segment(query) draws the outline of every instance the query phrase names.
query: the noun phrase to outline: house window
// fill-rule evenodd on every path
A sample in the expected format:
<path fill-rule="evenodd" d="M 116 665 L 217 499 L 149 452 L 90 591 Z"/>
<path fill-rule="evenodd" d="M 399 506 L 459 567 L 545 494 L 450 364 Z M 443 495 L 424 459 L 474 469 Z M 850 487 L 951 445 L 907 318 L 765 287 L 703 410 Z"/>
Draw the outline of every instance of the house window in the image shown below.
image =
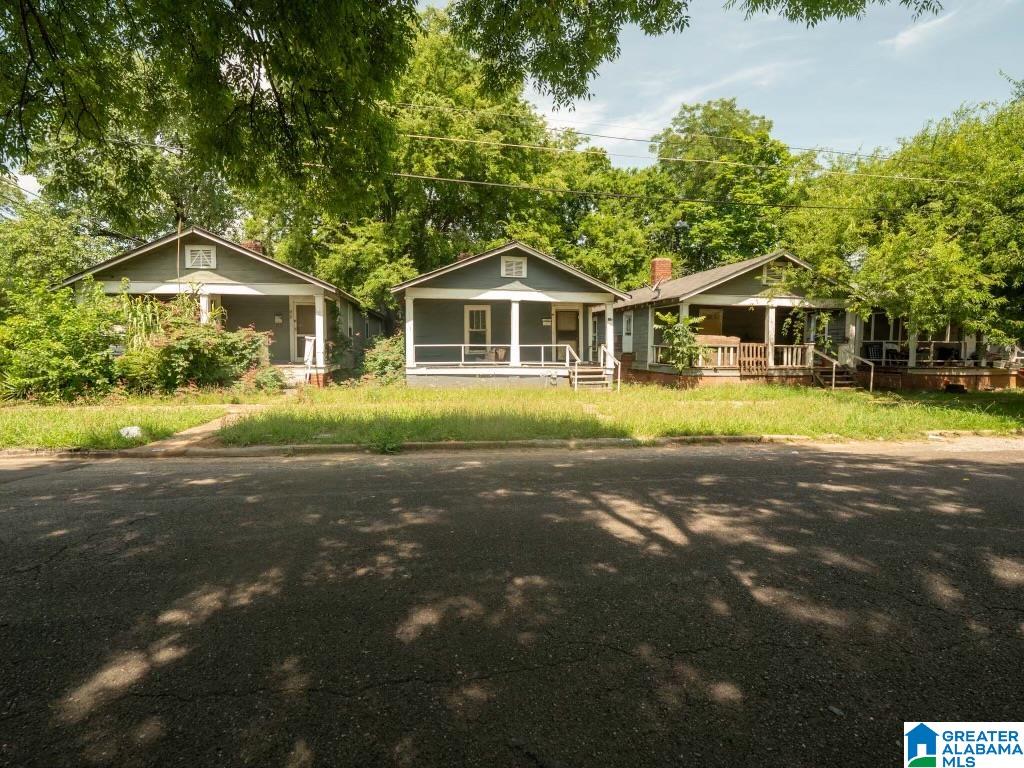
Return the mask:
<path fill-rule="evenodd" d="M 509 278 L 525 278 L 527 275 L 526 257 L 515 257 L 507 256 L 502 258 L 502 276 Z"/>
<path fill-rule="evenodd" d="M 468 305 L 465 307 L 464 324 L 465 331 L 464 338 L 464 343 L 472 347 L 482 347 L 489 346 L 491 341 L 490 322 L 490 305 Z"/>
<path fill-rule="evenodd" d="M 186 255 L 186 268 L 191 269 L 212 269 L 216 268 L 216 247 L 212 245 L 191 245 L 186 247 L 185 251 Z"/>

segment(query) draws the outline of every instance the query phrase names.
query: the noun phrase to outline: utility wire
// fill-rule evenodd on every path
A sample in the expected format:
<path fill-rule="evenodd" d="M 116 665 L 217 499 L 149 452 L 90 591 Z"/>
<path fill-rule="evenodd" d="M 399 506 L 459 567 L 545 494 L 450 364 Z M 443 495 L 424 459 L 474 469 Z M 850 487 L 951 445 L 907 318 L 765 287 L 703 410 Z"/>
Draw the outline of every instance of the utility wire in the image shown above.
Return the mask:
<path fill-rule="evenodd" d="M 385 105 L 407 109 L 429 110 L 507 118 L 528 121 L 539 119 L 570 123 L 574 121 L 540 115 L 527 115 L 489 110 L 462 108 L 443 105 L 430 105 L 407 102 L 381 102 Z M 825 147 L 806 147 L 784 144 L 788 149 L 799 152 L 808 152 L 874 159 L 897 159 L 909 162 L 928 164 L 935 164 L 934 161 L 900 157 L 894 154 L 874 154 L 841 150 Z M 575 128 L 562 128 L 547 126 L 549 130 L 556 132 L 569 132 L 588 137 L 657 145 L 664 143 L 659 140 L 620 136 L 582 131 Z M 705 137 L 723 141 L 745 143 L 743 139 L 707 132 L 687 132 L 679 135 Z M 652 133 L 664 130 L 665 126 L 659 128 L 648 128 Z M 599 125 L 608 123 L 593 122 Z"/>
<path fill-rule="evenodd" d="M 589 196 L 616 199 L 631 199 L 658 202 L 675 202 L 725 206 L 742 206 L 764 208 L 863 211 L 873 210 L 865 207 L 810 204 L 794 204 L 678 197 L 672 196 L 647 195 L 628 193 L 607 192 L 596 190 L 582 190 L 550 188 L 530 185 L 483 181 L 398 172 L 391 172 L 387 175 L 403 178 L 451 183 L 474 186 L 482 186 L 538 192 L 547 194 Z"/>
<path fill-rule="evenodd" d="M 551 152 L 642 159 L 653 159 L 659 162 L 674 162 L 707 165 L 718 165 L 767 170 L 778 170 L 781 166 L 749 163 L 739 161 L 677 157 L 660 157 L 652 158 L 648 156 L 608 152 L 598 148 L 578 150 L 572 148 L 465 138 L 413 133 L 400 133 L 399 135 L 410 139 L 526 149 Z M 848 176 L 923 182 L 966 184 L 971 183 L 962 180 L 930 177 L 884 174 L 877 174 L 828 169 L 817 169 L 818 173 Z"/>

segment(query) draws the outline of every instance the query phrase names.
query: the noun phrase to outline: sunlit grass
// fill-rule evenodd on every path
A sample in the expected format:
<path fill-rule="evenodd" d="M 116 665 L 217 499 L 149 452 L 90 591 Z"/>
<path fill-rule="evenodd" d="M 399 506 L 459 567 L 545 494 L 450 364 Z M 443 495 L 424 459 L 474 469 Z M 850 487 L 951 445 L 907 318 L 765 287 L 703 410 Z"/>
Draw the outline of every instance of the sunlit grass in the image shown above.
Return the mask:
<path fill-rule="evenodd" d="M 166 438 L 182 430 L 217 418 L 224 413 L 224 407 L 171 404 L 164 404 L 155 407 L 126 402 L 118 404 L 83 406 L 70 405 L 52 406 L 21 405 L 0 407 L 0 449 L 23 448 L 40 448 L 47 449 L 80 448 L 104 449 L 129 447 Z M 120 427 L 139 426 L 144 436 L 140 439 L 126 439 L 119 434 Z"/>
<path fill-rule="evenodd" d="M 354 443 L 383 446 L 415 441 L 540 439 L 551 438 L 624 437 L 647 439 L 666 436 L 703 435 L 796 434 L 820 438 L 911 438 L 930 430 L 959 430 L 1009 433 L 1024 428 L 1024 397 L 1017 394 L 928 395 L 919 397 L 761 385 L 727 385 L 684 391 L 654 386 L 624 386 L 621 392 L 576 392 L 566 389 L 415 389 L 402 386 L 381 387 L 365 385 L 306 390 L 299 398 L 248 416 L 221 431 L 219 439 L 228 444 Z"/>

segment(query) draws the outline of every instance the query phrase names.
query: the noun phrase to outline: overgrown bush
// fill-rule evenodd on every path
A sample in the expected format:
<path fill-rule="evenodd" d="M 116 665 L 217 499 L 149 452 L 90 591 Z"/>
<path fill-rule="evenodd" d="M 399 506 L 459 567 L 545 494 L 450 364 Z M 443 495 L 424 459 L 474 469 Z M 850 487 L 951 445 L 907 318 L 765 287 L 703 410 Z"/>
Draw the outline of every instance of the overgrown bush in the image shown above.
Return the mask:
<path fill-rule="evenodd" d="M 17 295 L 17 311 L 0 322 L 0 396 L 55 401 L 109 393 L 118 384 L 132 393 L 171 392 L 187 387 L 226 386 L 248 375 L 255 388 L 280 388 L 274 374 L 266 372 L 267 335 L 250 329 L 228 332 L 215 325 L 198 323 L 198 296 L 184 295 L 164 304 L 150 298 L 121 295 L 113 298 L 104 296 L 98 286 L 87 286 L 77 301 L 70 290 L 52 292 L 41 286 Z M 124 349 L 119 357 L 114 349 Z"/>
<path fill-rule="evenodd" d="M 17 309 L 0 323 L 0 396 L 7 398 L 34 398 L 47 401 L 66 400 L 109 392 L 114 387 L 115 371 L 114 355 L 110 347 L 118 340 L 115 333 L 116 313 L 113 304 L 96 289 L 87 288 L 78 302 L 70 290 L 52 292 L 40 286 L 19 294 L 12 300 Z"/>
<path fill-rule="evenodd" d="M 664 360 L 681 373 L 692 367 L 701 354 L 702 348 L 697 339 L 697 331 L 705 317 L 687 317 L 669 313 L 657 313 L 656 318 L 659 325 L 662 329 L 662 342 L 666 349 Z"/>
<path fill-rule="evenodd" d="M 251 368 L 243 374 L 235 384 L 235 388 L 242 392 L 278 392 L 284 389 L 287 383 L 282 372 L 276 368 L 269 366 Z"/>
<path fill-rule="evenodd" d="M 371 347 L 367 349 L 363 357 L 363 372 L 383 383 L 393 383 L 401 380 L 404 373 L 405 363 L 405 343 L 403 334 L 399 332 L 389 337 L 379 337 Z"/>

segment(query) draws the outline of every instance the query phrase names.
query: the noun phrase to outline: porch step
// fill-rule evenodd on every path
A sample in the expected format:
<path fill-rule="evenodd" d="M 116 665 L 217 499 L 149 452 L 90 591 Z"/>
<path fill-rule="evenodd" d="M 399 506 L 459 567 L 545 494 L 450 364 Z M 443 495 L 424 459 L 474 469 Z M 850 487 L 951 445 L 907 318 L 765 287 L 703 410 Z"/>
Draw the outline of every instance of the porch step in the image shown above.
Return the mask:
<path fill-rule="evenodd" d="M 859 385 L 855 372 L 847 368 L 837 368 L 835 375 L 835 388 L 847 390 L 858 389 Z M 832 371 L 831 367 L 815 367 L 813 370 L 813 377 L 816 385 L 823 388 L 832 388 Z"/>
<path fill-rule="evenodd" d="M 612 387 L 612 376 L 604 369 L 600 367 L 581 367 L 577 369 L 570 368 L 569 376 L 570 384 L 574 389 L 606 389 L 610 390 Z"/>

